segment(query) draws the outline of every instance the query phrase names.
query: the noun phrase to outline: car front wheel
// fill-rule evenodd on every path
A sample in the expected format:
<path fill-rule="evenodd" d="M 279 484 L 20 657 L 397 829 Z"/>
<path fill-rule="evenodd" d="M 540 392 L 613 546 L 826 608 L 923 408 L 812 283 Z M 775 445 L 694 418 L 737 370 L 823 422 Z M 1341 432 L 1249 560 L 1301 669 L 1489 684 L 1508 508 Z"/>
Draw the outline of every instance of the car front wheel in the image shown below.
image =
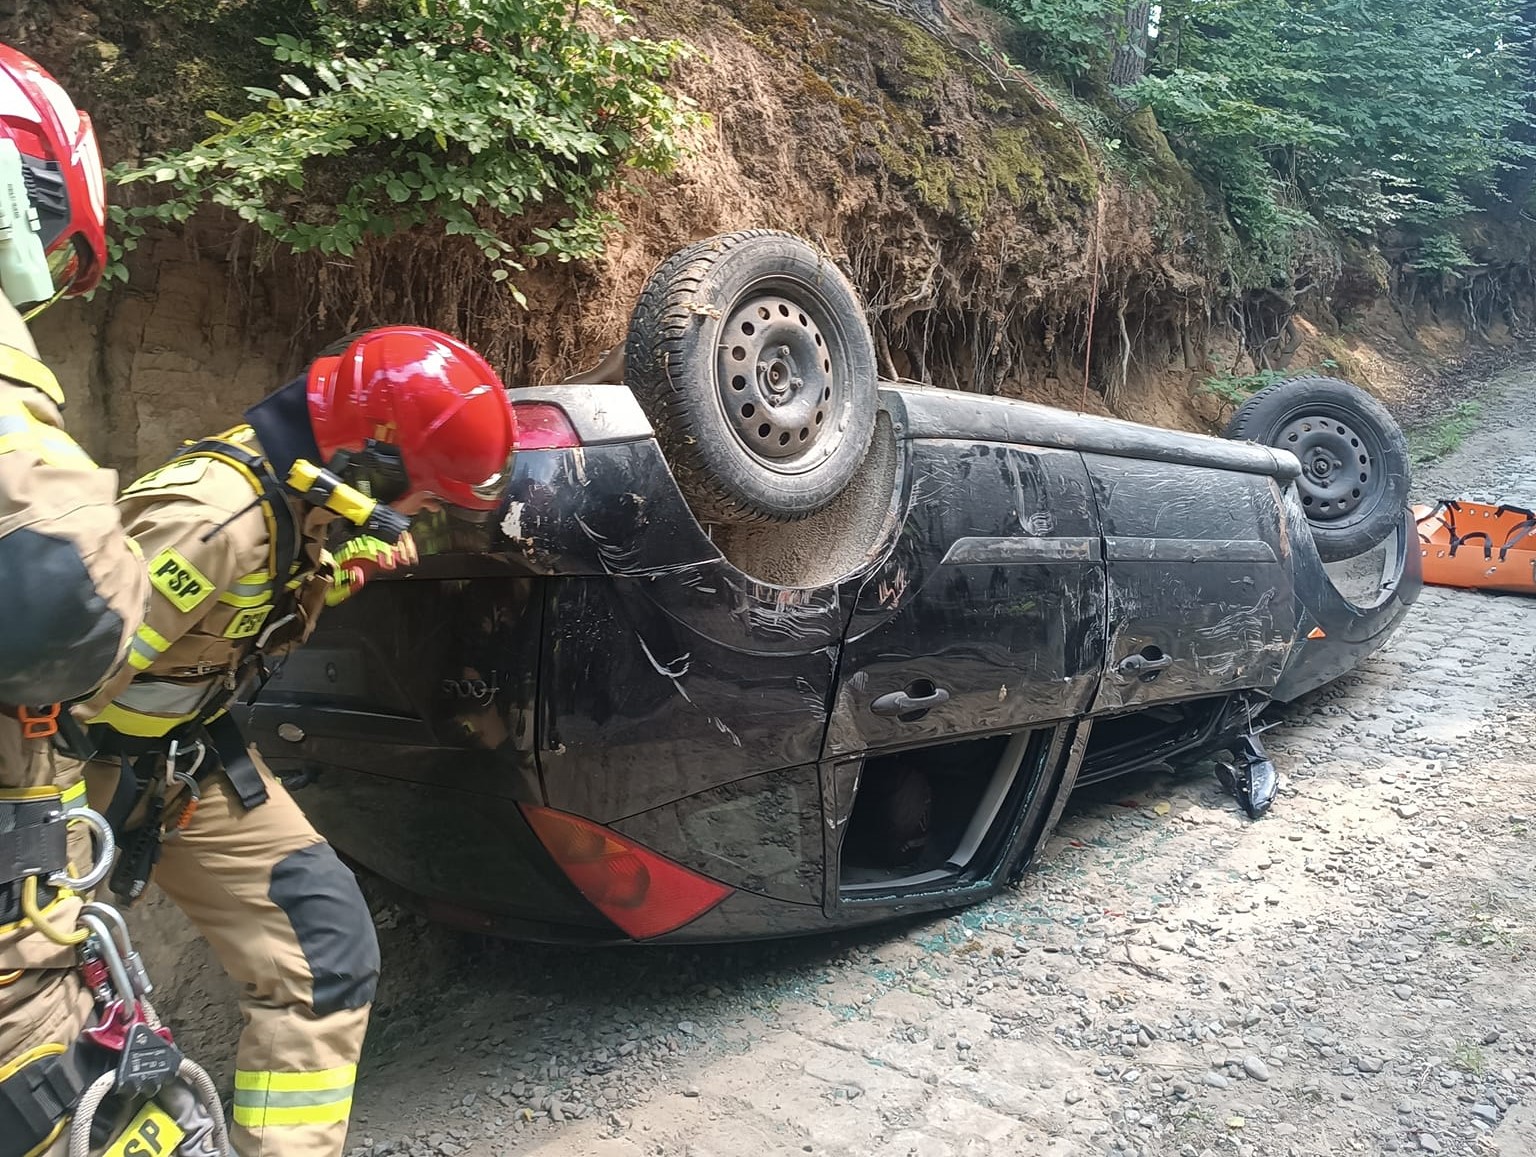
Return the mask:
<path fill-rule="evenodd" d="M 1411 475 L 1407 439 L 1386 409 L 1365 391 L 1340 380 L 1318 376 L 1304 376 L 1276 383 L 1255 394 L 1236 412 L 1224 435 L 1287 450 L 1300 460 L 1302 471 L 1295 484 L 1320 556 L 1326 563 L 1355 557 L 1375 547 L 1399 527 L 1409 498 Z"/>

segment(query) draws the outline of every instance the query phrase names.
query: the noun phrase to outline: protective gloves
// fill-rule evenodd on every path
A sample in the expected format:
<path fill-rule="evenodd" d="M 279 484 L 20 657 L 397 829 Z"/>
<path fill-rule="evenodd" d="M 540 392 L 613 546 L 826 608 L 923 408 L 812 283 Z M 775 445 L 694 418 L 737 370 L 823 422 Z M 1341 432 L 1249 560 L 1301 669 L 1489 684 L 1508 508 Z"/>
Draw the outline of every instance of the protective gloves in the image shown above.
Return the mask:
<path fill-rule="evenodd" d="M 407 531 L 395 545 L 370 535 L 360 535 L 350 538 L 329 554 L 332 570 L 332 585 L 325 598 L 326 606 L 335 606 L 345 601 L 363 587 L 376 573 L 414 566 L 420 559 L 412 536 Z"/>

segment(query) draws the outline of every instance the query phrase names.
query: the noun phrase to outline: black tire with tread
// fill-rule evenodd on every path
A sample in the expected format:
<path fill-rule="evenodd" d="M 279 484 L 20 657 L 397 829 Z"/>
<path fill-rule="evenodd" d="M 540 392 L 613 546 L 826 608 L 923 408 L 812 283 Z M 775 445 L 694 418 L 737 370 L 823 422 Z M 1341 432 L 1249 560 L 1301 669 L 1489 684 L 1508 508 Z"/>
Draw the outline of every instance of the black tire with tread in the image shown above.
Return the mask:
<path fill-rule="evenodd" d="M 662 263 L 649 279 L 632 314 L 625 345 L 626 381 L 654 426 L 673 473 L 696 516 L 704 521 L 738 524 L 796 521 L 822 510 L 839 496 L 858 472 L 873 436 L 878 400 L 874 344 L 857 293 L 833 263 L 795 235 L 771 230 L 749 230 L 707 238 L 685 247 Z M 845 422 L 840 435 L 829 427 L 826 458 L 794 472 L 774 469 L 763 457 L 753 454 L 727 420 L 718 392 L 716 358 L 727 322 L 737 308 L 765 291 L 780 295 L 814 317 L 825 338 L 838 405 L 832 420 Z"/>
<path fill-rule="evenodd" d="M 1400 524 L 1409 499 L 1411 472 L 1407 440 L 1389 412 L 1372 395 L 1342 380 L 1314 375 L 1302 375 L 1270 385 L 1249 398 L 1237 411 L 1224 432 L 1227 438 L 1250 441 L 1282 449 L 1293 449 L 1283 432 L 1293 423 L 1313 418 L 1344 423 L 1365 442 L 1369 478 L 1355 508 L 1342 517 L 1314 517 L 1315 510 L 1308 509 L 1308 520 L 1318 552 L 1325 563 L 1360 556 L 1386 539 Z M 1306 502 L 1310 482 L 1306 474 L 1296 483 Z"/>

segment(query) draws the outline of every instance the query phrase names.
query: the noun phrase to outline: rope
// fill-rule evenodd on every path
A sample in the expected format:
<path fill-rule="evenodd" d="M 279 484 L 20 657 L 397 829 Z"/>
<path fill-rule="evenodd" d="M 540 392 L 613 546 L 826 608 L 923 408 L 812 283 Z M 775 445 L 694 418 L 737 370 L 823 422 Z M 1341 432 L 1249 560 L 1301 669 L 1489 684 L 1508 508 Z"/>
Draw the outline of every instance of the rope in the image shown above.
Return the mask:
<path fill-rule="evenodd" d="M 182 1058 L 176 1077 L 189 1087 L 211 1119 L 214 1143 L 219 1154 L 232 1155 L 222 1104 L 213 1080 L 201 1066 L 188 1058 Z M 96 1114 L 116 1082 L 116 1072 L 108 1072 L 97 1078 L 83 1094 L 74 1114 L 69 1136 L 68 1157 L 89 1157 L 91 1149 L 90 1137 Z M 152 1016 L 152 1010 L 146 1010 L 146 1017 Z"/>
<path fill-rule="evenodd" d="M 116 1072 L 109 1071 L 98 1077 L 86 1090 L 76 1108 L 69 1134 L 68 1157 L 90 1157 L 90 1137 L 96 1114 L 102 1102 L 111 1091 L 116 1081 Z"/>

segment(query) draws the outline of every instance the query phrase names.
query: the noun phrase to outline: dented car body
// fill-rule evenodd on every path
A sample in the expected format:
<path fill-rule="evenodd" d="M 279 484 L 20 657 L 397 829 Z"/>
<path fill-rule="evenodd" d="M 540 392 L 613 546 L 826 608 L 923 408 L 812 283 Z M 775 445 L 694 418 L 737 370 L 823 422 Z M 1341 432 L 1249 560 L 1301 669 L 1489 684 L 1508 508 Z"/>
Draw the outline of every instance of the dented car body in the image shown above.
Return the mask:
<path fill-rule="evenodd" d="M 500 510 L 485 526 L 441 521 L 422 530 L 423 564 L 410 578 L 378 582 L 334 613 L 249 705 L 252 736 L 335 846 L 447 923 L 518 937 L 555 941 L 720 940 L 810 932 L 972 902 L 1018 877 L 1054 824 L 1072 787 L 1220 747 L 1248 730 L 1267 703 L 1290 700 L 1347 672 L 1385 641 L 1420 589 L 1420 556 L 1410 515 L 1386 545 L 1374 595 L 1358 604 L 1339 593 L 1317 553 L 1296 491 L 1297 459 L 1284 451 L 950 391 L 886 383 L 864 492 L 822 520 L 786 529 L 773 558 L 714 539 L 689 511 L 641 408 L 623 385 L 554 386 L 511 390 L 526 430 L 552 429 L 547 448 L 519 449 Z M 785 582 L 787 558 L 813 581 Z"/>

